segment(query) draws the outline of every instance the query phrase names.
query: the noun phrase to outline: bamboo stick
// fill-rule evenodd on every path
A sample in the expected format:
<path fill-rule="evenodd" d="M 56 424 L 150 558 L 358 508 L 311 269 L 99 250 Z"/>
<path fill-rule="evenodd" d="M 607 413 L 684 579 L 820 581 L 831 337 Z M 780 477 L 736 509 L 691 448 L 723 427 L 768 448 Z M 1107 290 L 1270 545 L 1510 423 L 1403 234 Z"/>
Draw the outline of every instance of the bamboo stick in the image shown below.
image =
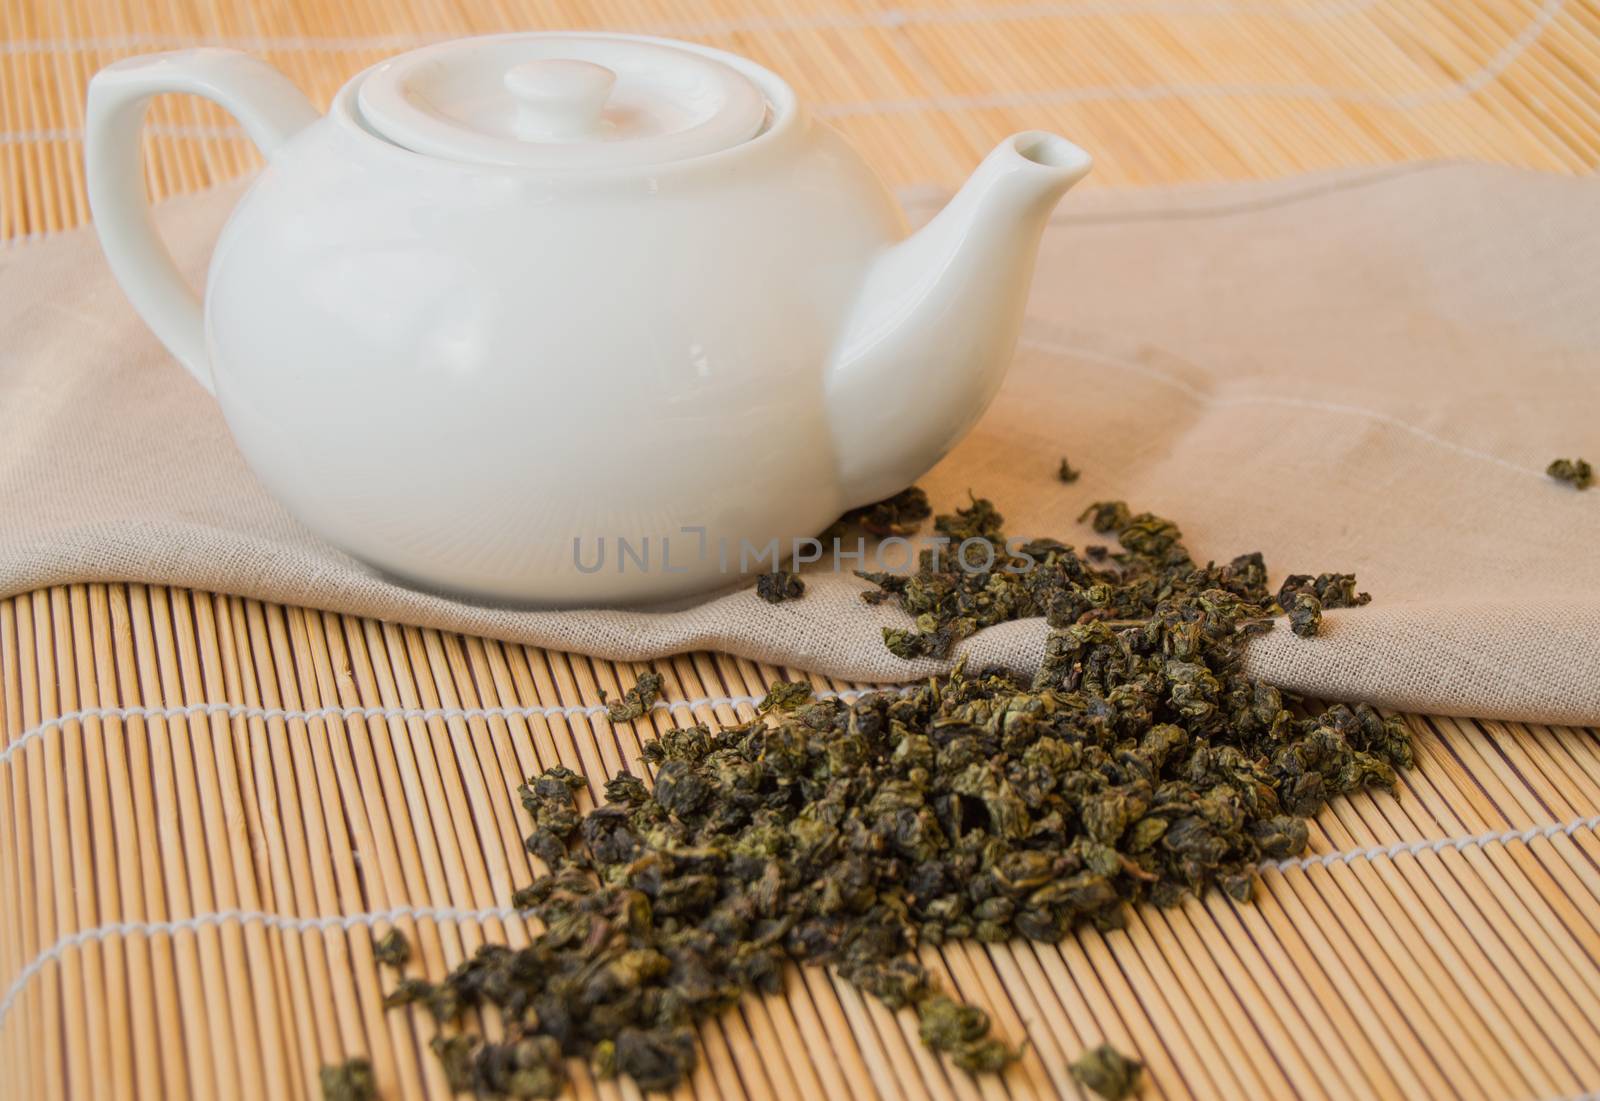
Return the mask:
<path fill-rule="evenodd" d="M 198 795 L 194 784 L 188 724 L 184 718 L 152 719 L 149 728 L 156 803 L 161 827 L 160 862 L 165 872 L 169 917 L 182 918 L 215 909 L 205 846 L 206 831 L 198 819 Z M 227 1000 L 221 973 L 220 938 L 214 927 L 178 931 L 172 938 L 186 1042 L 190 1049 L 194 1091 L 203 1094 L 239 1091 L 233 1044 L 218 1041 L 212 1034 L 213 1015 L 202 1011 L 206 1005 L 222 1007 Z M 157 595 L 141 586 L 130 588 L 129 606 L 136 648 L 145 659 L 139 663 L 130 684 L 136 680 L 138 697 L 146 706 L 161 707 L 168 703 L 161 682 L 166 673 L 155 634 L 160 617 L 153 606 Z"/>
<path fill-rule="evenodd" d="M 248 924 L 234 930 L 223 929 L 230 949 L 230 995 L 248 1017 L 249 1031 L 239 1039 L 244 1096 L 260 1095 L 270 1083 L 288 1078 L 286 1055 L 268 938 L 260 924 Z M 200 741 L 211 753 L 202 752 L 213 804 L 214 837 L 227 843 L 226 861 L 232 876 L 218 878 L 218 906 L 257 911 L 265 905 L 257 885 L 255 851 L 251 843 L 248 779 L 237 762 L 234 723 L 219 714 L 209 719 L 209 737 Z M 211 599 L 184 597 L 193 631 L 179 631 L 179 661 L 186 681 L 184 697 L 194 703 L 229 698 L 221 654 L 225 635 Z"/>
<path fill-rule="evenodd" d="M 75 906 L 71 927 L 79 931 L 101 924 L 98 891 L 106 861 L 95 859 L 96 851 L 111 852 L 109 823 L 102 823 L 97 832 L 90 815 L 96 793 L 102 796 L 99 808 L 108 805 L 104 785 L 104 754 L 91 755 L 91 723 L 74 723 L 74 731 L 63 730 L 69 820 L 66 833 L 72 843 L 72 894 Z M 104 994 L 113 986 L 122 987 L 106 969 L 107 950 L 96 941 L 84 945 L 81 983 L 67 1012 L 82 1025 L 80 1050 L 76 1051 L 71 1079 L 78 1083 L 114 1081 L 114 1048 Z M 50 617 L 57 635 L 53 645 L 58 655 L 59 710 L 72 713 L 84 706 L 77 675 L 89 666 L 88 625 L 83 615 L 82 590 L 77 586 L 71 594 L 64 589 L 50 591 Z M 126 1045 L 120 1045 L 121 1054 L 126 1056 Z"/>
<path fill-rule="evenodd" d="M 282 719 L 246 719 L 247 743 L 265 853 L 265 872 L 273 911 L 298 916 L 312 916 L 315 911 L 309 879 L 310 860 L 290 751 L 291 729 Z M 288 1023 L 297 1039 L 295 1063 L 298 1092 L 309 1097 L 317 1087 L 317 1067 L 336 1058 L 338 1042 L 329 1015 L 329 996 L 318 968 L 322 956 L 316 939 L 293 932 L 279 932 L 282 970 L 289 994 Z M 234 633 L 233 658 L 237 664 L 242 703 L 251 708 L 281 707 L 270 669 L 261 670 L 260 655 L 268 646 L 259 605 L 231 600 L 229 613 Z"/>
<path fill-rule="evenodd" d="M 270 791 L 270 770 L 260 771 L 267 745 L 266 723 L 257 717 L 240 717 L 229 725 L 245 810 L 247 835 L 250 839 L 254 885 L 263 909 L 277 913 L 293 899 L 280 899 L 281 876 L 272 857 L 282 838 L 275 801 L 262 795 Z M 274 1081 L 280 1088 L 298 1093 L 307 1071 L 304 1039 L 311 1022 L 302 1009 L 305 997 L 298 944 L 276 929 L 268 939 L 277 1021 L 263 1024 L 264 1035 L 275 1032 L 284 1038 L 282 1076 Z M 221 596 L 214 598 L 224 699 L 259 705 L 259 695 L 254 684 L 254 667 L 246 661 L 249 643 L 243 600 Z"/>
<path fill-rule="evenodd" d="M 6 897 L 18 900 L 7 915 L 7 973 L 18 976 L 38 949 L 37 936 L 28 936 L 32 919 L 31 832 L 27 830 L 26 770 L 15 756 L 6 779 L 6 829 L 0 840 L 6 847 Z M 22 704 L 23 686 L 21 660 L 16 635 L 17 608 L 14 601 L 0 603 L 0 663 L 3 667 L 7 747 L 14 747 L 26 727 Z M 31 991 L 23 990 L 16 1011 L 24 1016 L 10 1030 L 11 1037 L 9 1066 L 16 1068 L 17 1096 L 29 1096 L 37 1068 L 31 1054 L 38 1051 L 36 1009 Z"/>

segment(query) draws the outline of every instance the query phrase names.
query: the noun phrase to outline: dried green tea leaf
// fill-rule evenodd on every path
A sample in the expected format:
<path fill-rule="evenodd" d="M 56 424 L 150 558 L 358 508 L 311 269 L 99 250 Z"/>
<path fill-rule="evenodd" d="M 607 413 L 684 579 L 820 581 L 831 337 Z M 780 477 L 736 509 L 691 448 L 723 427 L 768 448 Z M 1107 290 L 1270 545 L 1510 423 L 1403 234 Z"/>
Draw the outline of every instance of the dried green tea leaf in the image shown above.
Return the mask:
<path fill-rule="evenodd" d="M 446 1080 L 452 1092 L 458 1093 L 475 1091 L 476 1086 L 476 1076 L 474 1068 L 474 1057 L 480 1042 L 476 1037 L 460 1034 L 447 1036 L 442 1034 L 434 1036 L 429 1045 L 439 1060 Z"/>
<path fill-rule="evenodd" d="M 1355 575 L 1338 573 L 1324 573 L 1313 577 L 1306 575 L 1289 575 L 1280 587 L 1277 598 L 1278 605 L 1287 611 L 1291 608 L 1294 598 L 1301 593 L 1308 593 L 1316 597 L 1323 608 L 1348 608 L 1362 606 L 1371 602 L 1370 594 L 1356 591 Z"/>
<path fill-rule="evenodd" d="M 1314 637 L 1318 632 L 1322 618 L 1323 603 L 1311 592 L 1303 591 L 1294 594 L 1286 608 L 1291 629 L 1296 636 L 1303 638 Z"/>
<path fill-rule="evenodd" d="M 424 1001 L 433 988 L 432 984 L 417 978 L 402 978 L 393 990 L 384 996 L 383 1002 L 386 1008 L 394 1008 Z"/>
<path fill-rule="evenodd" d="M 567 1072 L 559 1043 L 548 1035 L 525 1035 L 513 1041 L 485 1043 L 478 1048 L 471 1065 L 472 1089 L 479 1094 L 524 1099 L 546 1099 L 558 1097 L 567 1083 Z"/>
<path fill-rule="evenodd" d="M 1082 473 L 1071 466 L 1067 458 L 1062 457 L 1057 470 L 1057 479 L 1064 484 L 1076 483 Z"/>
<path fill-rule="evenodd" d="M 774 710 L 783 711 L 791 711 L 808 703 L 813 695 L 813 686 L 807 681 L 780 681 L 772 682 L 767 693 L 757 706 L 758 713 L 765 714 Z"/>
<path fill-rule="evenodd" d="M 943 994 L 935 994 L 918 1002 L 919 1035 L 925 1045 L 934 1050 L 946 1053 L 958 1067 L 973 1073 L 998 1071 L 1021 1056 L 1020 1052 L 989 1034 L 991 1025 L 988 1015 L 979 1007 L 958 1002 Z"/>
<path fill-rule="evenodd" d="M 952 543 L 959 543 L 968 540 L 991 540 L 1000 535 L 1003 518 L 990 500 L 972 495 L 969 490 L 969 506 L 950 514 L 935 515 L 935 530 L 949 538 Z"/>
<path fill-rule="evenodd" d="M 342 1064 L 331 1066 L 322 1066 L 319 1070 L 319 1080 L 324 1101 L 375 1101 L 377 1094 L 373 1068 L 366 1058 L 353 1058 Z"/>
<path fill-rule="evenodd" d="M 608 716 L 612 722 L 631 721 L 642 717 L 648 713 L 660 697 L 663 679 L 654 672 L 648 671 L 639 675 L 634 686 L 619 699 L 607 702 Z"/>
<path fill-rule="evenodd" d="M 795 573 L 781 570 L 762 574 L 757 577 L 755 589 L 758 596 L 769 604 L 776 604 L 801 597 L 805 591 L 805 584 Z"/>
<path fill-rule="evenodd" d="M 1109 1044 L 1103 1044 L 1086 1051 L 1068 1067 L 1075 1081 L 1108 1101 L 1120 1101 L 1138 1091 L 1144 1065 L 1138 1060 L 1122 1054 Z"/>
<path fill-rule="evenodd" d="M 692 1031 L 685 1026 L 668 1029 L 653 1029 L 623 1028 L 615 1038 L 615 1070 L 634 1079 L 642 1090 L 669 1090 L 684 1078 L 695 1064 L 696 1056 Z"/>
<path fill-rule="evenodd" d="M 926 632 L 886 627 L 882 632 L 886 648 L 896 655 L 907 660 L 923 657 L 944 658 L 948 655 L 955 638 L 951 631 L 939 629 Z"/>
<path fill-rule="evenodd" d="M 590 1066 L 596 1078 L 602 1080 L 613 1078 L 617 1075 L 616 1058 L 616 1045 L 614 1040 L 606 1039 L 598 1042 L 591 1053 L 590 1060 Z"/>
<path fill-rule="evenodd" d="M 857 527 L 870 534 L 882 537 L 912 535 L 932 513 L 926 493 L 920 487 L 912 486 L 889 498 L 845 513 L 829 531 L 843 533 Z"/>
<path fill-rule="evenodd" d="M 403 933 L 397 927 L 380 939 L 373 939 L 373 955 L 378 962 L 397 969 L 403 968 L 410 958 L 411 952 L 409 944 Z"/>
<path fill-rule="evenodd" d="M 453 1021 L 459 1016 L 463 1007 L 456 991 L 447 985 L 436 985 L 419 978 L 404 978 L 397 983 L 395 987 L 383 1000 L 384 1008 L 395 1008 L 413 1004 L 422 1004 L 438 1023 L 447 1023 Z"/>
<path fill-rule="evenodd" d="M 1546 469 L 1547 475 L 1556 480 L 1565 482 L 1580 490 L 1588 489 L 1594 482 L 1593 468 L 1589 462 L 1581 458 L 1571 459 L 1560 458 L 1551 462 Z"/>

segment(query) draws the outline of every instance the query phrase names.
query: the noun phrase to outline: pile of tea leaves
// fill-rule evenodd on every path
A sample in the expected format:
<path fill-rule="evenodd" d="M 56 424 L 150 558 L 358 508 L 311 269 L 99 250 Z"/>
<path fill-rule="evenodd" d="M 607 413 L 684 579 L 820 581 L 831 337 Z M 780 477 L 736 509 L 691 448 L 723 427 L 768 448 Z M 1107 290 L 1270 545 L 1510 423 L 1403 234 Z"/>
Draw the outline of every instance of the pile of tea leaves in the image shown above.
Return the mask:
<path fill-rule="evenodd" d="M 564 1087 L 567 1057 L 585 1057 L 599 1075 L 629 1075 L 642 1089 L 669 1089 L 695 1065 L 694 1025 L 731 1008 L 749 992 L 780 992 L 787 961 L 827 965 L 892 1008 L 915 1011 L 923 1041 L 969 1072 L 1001 1070 L 1018 1052 L 995 1036 L 983 1009 L 957 1001 L 917 959 L 917 948 L 970 937 L 990 943 L 1021 936 L 1054 943 L 1085 923 L 1104 930 L 1122 925 L 1129 903 L 1168 905 L 1217 885 L 1244 901 L 1259 864 L 1300 854 L 1307 842 L 1306 820 L 1334 796 L 1369 785 L 1391 787 L 1412 756 L 1406 728 L 1361 704 L 1313 711 L 1244 673 L 1244 647 L 1284 606 L 1359 602 L 1347 575 L 1297 578 L 1274 598 L 1260 555 L 1244 555 L 1223 566 L 1195 564 L 1172 523 L 1110 503 L 1090 510 L 1096 530 L 1117 534 L 1122 549 L 1076 551 L 1050 539 L 1028 544 L 1036 566 L 1006 583 L 929 569 L 878 585 L 919 617 L 907 649 L 934 654 L 977 627 L 1025 613 L 1049 617 L 1047 659 L 1032 682 L 967 669 L 848 702 L 813 698 L 804 685 L 777 684 L 753 721 L 717 730 L 698 725 L 673 729 L 643 747 L 651 779 L 623 773 L 604 783 L 604 803 L 582 810 L 583 777 L 552 768 L 519 789 L 533 826 L 526 845 L 549 869 L 513 899 L 541 924 L 528 948 L 489 946 L 437 983 L 401 979 L 388 1004 L 422 1004 L 442 1025 L 434 1044 L 453 1087 L 495 1096 L 552 1097 Z M 1103 1047 L 1085 1055 L 1072 1072 L 1110 1097 L 1135 1088 L 1139 1065 Z M 1000 538 L 1000 517 L 986 501 L 936 521 L 943 533 Z M 472 1008 L 497 1006 L 504 1034 L 489 1040 L 466 1022 Z"/>

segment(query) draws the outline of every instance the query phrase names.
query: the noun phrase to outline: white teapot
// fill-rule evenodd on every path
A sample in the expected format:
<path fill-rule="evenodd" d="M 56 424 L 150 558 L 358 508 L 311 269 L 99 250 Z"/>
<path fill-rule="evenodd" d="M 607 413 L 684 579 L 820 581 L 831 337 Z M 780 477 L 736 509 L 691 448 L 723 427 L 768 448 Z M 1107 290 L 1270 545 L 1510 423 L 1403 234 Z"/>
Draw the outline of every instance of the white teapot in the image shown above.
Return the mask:
<path fill-rule="evenodd" d="M 1040 235 L 1057 198 L 1091 167 L 1088 154 L 1054 134 L 1027 132 L 1003 140 L 941 213 L 911 237 L 891 196 L 839 134 L 811 118 L 783 79 L 744 58 L 694 44 L 619 34 L 527 33 L 448 41 L 381 62 L 346 83 L 324 117 L 273 67 L 242 53 L 206 48 L 126 59 L 93 77 L 87 99 L 87 182 L 93 216 L 112 270 L 143 319 L 201 385 L 214 392 L 245 459 L 264 484 L 309 528 L 377 569 L 416 585 L 488 601 L 565 605 L 654 601 L 732 585 L 740 568 L 760 570 L 842 512 L 907 487 L 961 439 L 994 395 L 1013 352 Z M 154 233 L 143 191 L 138 127 L 151 96 L 172 91 L 199 94 L 231 110 L 268 159 L 215 246 L 202 308 Z"/>

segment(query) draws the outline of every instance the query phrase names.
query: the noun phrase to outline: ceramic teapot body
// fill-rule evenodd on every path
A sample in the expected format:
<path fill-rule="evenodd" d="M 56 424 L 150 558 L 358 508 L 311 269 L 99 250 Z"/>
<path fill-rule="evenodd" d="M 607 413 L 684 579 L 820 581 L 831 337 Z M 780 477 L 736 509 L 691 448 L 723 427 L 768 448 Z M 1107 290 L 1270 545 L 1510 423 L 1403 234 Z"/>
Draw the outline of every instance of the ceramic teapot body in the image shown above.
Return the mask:
<path fill-rule="evenodd" d="M 765 571 L 844 510 L 908 485 L 971 426 L 1010 356 L 1040 222 L 1078 163 L 1049 165 L 1013 141 L 980 192 L 951 202 L 949 225 L 905 239 L 899 211 L 856 153 L 834 131 L 808 120 L 781 79 L 744 60 L 688 44 L 661 43 L 729 67 L 760 92 L 765 112 L 759 132 L 725 147 L 643 165 L 506 164 L 416 151 L 375 133 L 360 98 L 371 69 L 342 89 L 327 116 L 317 119 L 275 73 L 241 54 L 200 50 L 111 68 L 90 86 L 90 200 L 113 267 L 146 319 L 202 384 L 213 389 L 245 459 L 269 490 L 312 530 L 380 570 L 421 586 L 493 601 L 563 605 L 649 602 L 736 584 L 741 573 Z M 142 104 L 156 90 L 206 93 L 233 109 L 268 153 L 268 163 L 224 228 L 211 263 L 202 312 L 164 258 L 125 173 Z M 1019 214 L 1009 192 L 1028 191 L 1036 210 Z M 950 267 L 971 266 L 971 286 L 951 281 Z"/>

